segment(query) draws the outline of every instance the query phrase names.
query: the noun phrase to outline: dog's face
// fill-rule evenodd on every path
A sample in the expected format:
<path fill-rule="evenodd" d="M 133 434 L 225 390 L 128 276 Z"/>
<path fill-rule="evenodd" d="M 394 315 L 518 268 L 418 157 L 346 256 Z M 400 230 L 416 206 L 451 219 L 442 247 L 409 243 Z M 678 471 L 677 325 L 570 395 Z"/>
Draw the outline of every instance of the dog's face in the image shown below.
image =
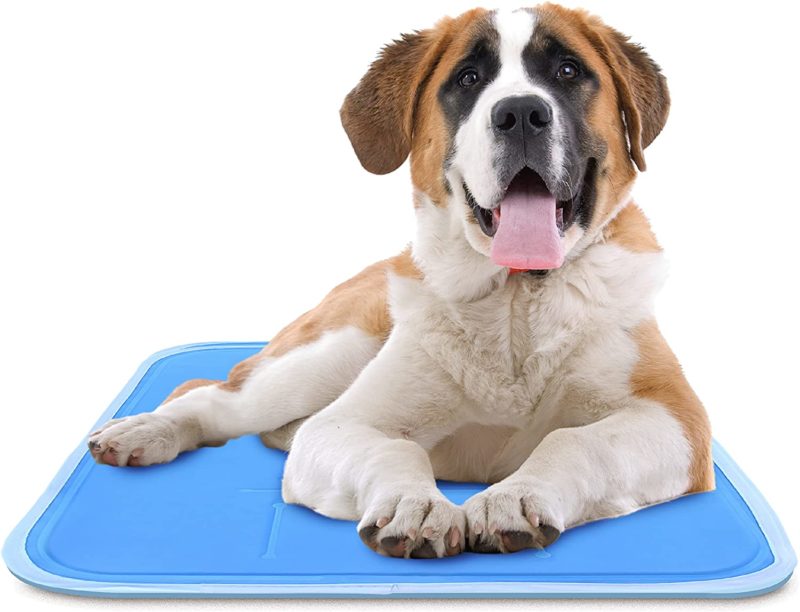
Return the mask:
<path fill-rule="evenodd" d="M 476 9 L 453 19 L 447 18 L 431 29 L 404 36 L 386 48 L 342 106 L 342 121 L 361 163 L 371 172 L 386 173 L 398 168 L 410 153 L 412 178 L 417 191 L 417 206 L 451 207 L 463 222 L 463 232 L 468 244 L 499 266 L 530 270 L 545 270 L 559 267 L 585 235 L 591 236 L 610 219 L 627 194 L 638 168 L 644 170 L 643 149 L 658 135 L 666 120 L 670 101 L 665 80 L 648 55 L 622 35 L 585 13 L 550 4 L 511 12 Z"/>

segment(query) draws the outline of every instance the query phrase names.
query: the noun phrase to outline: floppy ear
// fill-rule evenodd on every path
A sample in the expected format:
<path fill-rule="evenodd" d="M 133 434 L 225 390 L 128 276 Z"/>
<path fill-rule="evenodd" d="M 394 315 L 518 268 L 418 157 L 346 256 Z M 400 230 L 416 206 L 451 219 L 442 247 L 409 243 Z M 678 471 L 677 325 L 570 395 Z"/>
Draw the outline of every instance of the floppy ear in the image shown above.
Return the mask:
<path fill-rule="evenodd" d="M 660 133 L 666 122 L 670 106 L 670 98 L 665 76 L 661 73 L 660 68 L 639 45 L 630 42 L 628 37 L 596 20 L 594 24 L 594 31 L 598 36 L 597 46 L 611 68 L 628 135 L 630 156 L 641 172 L 646 169 L 643 151 L 656 137 Z"/>
<path fill-rule="evenodd" d="M 341 121 L 359 160 L 365 169 L 376 174 L 386 174 L 398 168 L 408 157 L 411 147 L 415 107 L 421 87 L 434 68 L 443 43 L 438 28 L 406 34 L 385 47 L 358 84 L 347 96 L 340 111 Z"/>

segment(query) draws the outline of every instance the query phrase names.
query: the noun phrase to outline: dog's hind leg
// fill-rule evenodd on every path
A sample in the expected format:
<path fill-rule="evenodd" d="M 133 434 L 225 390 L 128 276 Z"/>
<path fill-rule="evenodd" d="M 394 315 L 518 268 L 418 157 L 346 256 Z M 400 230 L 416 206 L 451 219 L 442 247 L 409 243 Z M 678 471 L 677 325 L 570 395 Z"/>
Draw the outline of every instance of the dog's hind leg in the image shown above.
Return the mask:
<path fill-rule="evenodd" d="M 364 367 L 379 351 L 392 326 L 387 304 L 387 271 L 413 269 L 408 251 L 395 257 L 372 265 L 348 281 L 334 288 L 316 308 L 306 313 L 281 331 L 262 352 L 242 362 L 232 369 L 227 381 L 192 380 L 178 387 L 155 411 L 110 421 L 89 436 L 89 448 L 96 461 L 113 465 L 143 465 L 168 462 L 184 451 L 204 446 L 220 445 L 231 439 L 247 434 L 260 433 L 265 444 L 288 450 L 293 433 L 305 419 L 331 403 L 353 382 Z"/>
<path fill-rule="evenodd" d="M 260 433 L 268 445 L 288 448 L 291 435 L 303 419 L 325 407 L 344 391 L 379 350 L 382 341 L 355 327 L 348 326 L 326 332 L 315 341 L 298 347 L 279 357 L 262 356 L 241 385 L 232 384 L 236 370 L 228 381 L 194 380 L 180 385 L 156 411 L 110 421 L 90 436 L 89 447 L 96 461 L 112 465 L 146 465 L 171 461 L 181 452 L 204 446 L 215 446 L 242 435 Z"/>

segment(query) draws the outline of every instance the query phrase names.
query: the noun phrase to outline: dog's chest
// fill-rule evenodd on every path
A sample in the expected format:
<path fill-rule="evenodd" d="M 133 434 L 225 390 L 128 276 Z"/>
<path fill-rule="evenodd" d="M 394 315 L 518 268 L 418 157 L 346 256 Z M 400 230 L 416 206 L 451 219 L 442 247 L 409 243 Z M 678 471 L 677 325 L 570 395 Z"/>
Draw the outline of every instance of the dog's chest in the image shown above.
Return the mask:
<path fill-rule="evenodd" d="M 395 282 L 391 301 L 396 323 L 415 339 L 437 367 L 460 388 L 474 410 L 471 420 L 523 428 L 536 414 L 546 418 L 568 394 L 577 403 L 604 401 L 599 398 L 619 397 L 627 383 L 628 372 L 637 354 L 627 331 L 635 328 L 638 323 L 652 316 L 652 297 L 663 279 L 663 262 L 659 253 L 632 253 L 613 245 L 597 244 L 587 249 L 580 257 L 544 278 L 512 277 L 480 299 L 469 302 L 446 301 L 421 281 Z"/>
<path fill-rule="evenodd" d="M 425 351 L 463 390 L 466 396 L 474 402 L 477 409 L 494 422 L 505 416 L 512 424 L 532 415 L 553 376 L 564 368 L 566 358 L 581 340 L 584 321 L 569 307 L 563 308 L 563 296 L 557 295 L 564 289 L 558 286 L 544 290 L 544 284 L 521 279 L 515 279 L 488 296 L 475 302 L 458 305 L 430 302 L 416 320 L 421 327 L 419 338 Z M 556 307 L 555 302 L 562 302 L 561 307 Z"/>

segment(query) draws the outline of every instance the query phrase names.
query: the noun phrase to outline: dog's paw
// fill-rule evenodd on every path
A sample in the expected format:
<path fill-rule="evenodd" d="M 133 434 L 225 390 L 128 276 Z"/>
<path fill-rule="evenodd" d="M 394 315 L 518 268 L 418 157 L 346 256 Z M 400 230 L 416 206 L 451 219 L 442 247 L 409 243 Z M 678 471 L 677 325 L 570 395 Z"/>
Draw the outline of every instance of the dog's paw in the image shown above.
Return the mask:
<path fill-rule="evenodd" d="M 438 558 L 459 554 L 465 549 L 466 522 L 463 510 L 451 502 L 440 493 L 422 492 L 392 495 L 380 498 L 368 508 L 357 528 L 362 541 L 373 550 L 385 556 L 412 558 Z"/>
<path fill-rule="evenodd" d="M 111 420 L 89 436 L 88 443 L 90 452 L 97 463 L 119 466 L 143 466 L 152 464 L 169 462 L 177 456 L 181 449 L 178 429 L 173 421 L 161 415 L 152 413 L 144 413 L 133 416 Z"/>
<path fill-rule="evenodd" d="M 497 483 L 468 499 L 463 506 L 465 511 L 468 523 L 468 549 L 474 552 L 487 553 L 509 553 L 528 548 L 543 548 L 553 543 L 564 529 L 562 522 L 555 516 L 552 506 L 546 502 L 545 487 L 536 481 L 518 480 Z"/>

